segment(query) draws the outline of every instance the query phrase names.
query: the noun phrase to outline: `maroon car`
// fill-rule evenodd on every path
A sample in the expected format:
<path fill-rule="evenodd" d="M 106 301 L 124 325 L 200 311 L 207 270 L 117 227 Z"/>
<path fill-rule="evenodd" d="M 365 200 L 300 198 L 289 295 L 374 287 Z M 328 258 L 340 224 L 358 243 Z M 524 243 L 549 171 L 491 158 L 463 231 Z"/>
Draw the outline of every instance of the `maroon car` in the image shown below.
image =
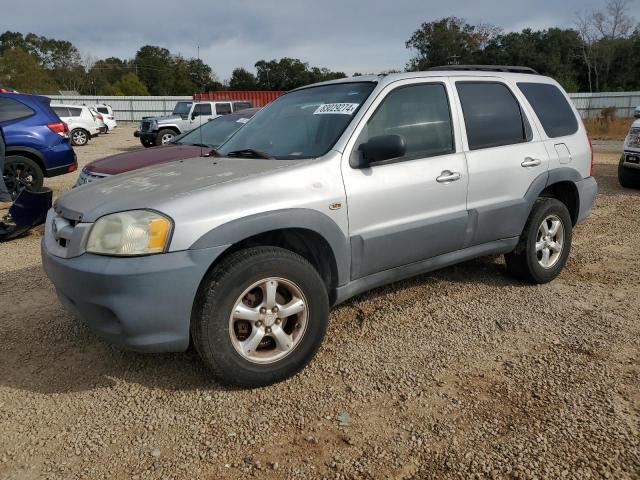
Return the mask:
<path fill-rule="evenodd" d="M 198 128 L 190 131 L 178 137 L 169 145 L 147 148 L 142 148 L 134 151 L 117 154 L 89 163 L 83 168 L 75 186 L 93 182 L 103 178 L 153 165 L 208 155 L 210 151 L 223 143 L 249 120 L 259 109 L 253 108 L 215 118 Z"/>

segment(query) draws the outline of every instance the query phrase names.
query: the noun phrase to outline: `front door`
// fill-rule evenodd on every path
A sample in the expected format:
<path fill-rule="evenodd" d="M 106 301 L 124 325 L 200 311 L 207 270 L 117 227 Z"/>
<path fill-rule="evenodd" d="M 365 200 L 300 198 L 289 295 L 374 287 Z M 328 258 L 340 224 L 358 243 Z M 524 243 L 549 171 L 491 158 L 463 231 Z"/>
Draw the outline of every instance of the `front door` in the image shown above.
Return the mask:
<path fill-rule="evenodd" d="M 450 108 L 451 88 L 447 79 L 409 79 L 389 86 L 372 105 L 354 134 L 356 140 L 347 144 L 342 167 L 347 198 L 352 256 L 352 279 L 358 278 L 460 249 L 464 245 L 467 223 L 466 200 L 468 177 L 465 157 L 461 150 L 456 125 L 457 113 Z M 353 157 L 361 154 L 358 146 L 376 136 L 399 134 L 406 140 L 407 150 L 403 157 L 383 161 L 366 168 L 353 168 L 358 163 Z"/>

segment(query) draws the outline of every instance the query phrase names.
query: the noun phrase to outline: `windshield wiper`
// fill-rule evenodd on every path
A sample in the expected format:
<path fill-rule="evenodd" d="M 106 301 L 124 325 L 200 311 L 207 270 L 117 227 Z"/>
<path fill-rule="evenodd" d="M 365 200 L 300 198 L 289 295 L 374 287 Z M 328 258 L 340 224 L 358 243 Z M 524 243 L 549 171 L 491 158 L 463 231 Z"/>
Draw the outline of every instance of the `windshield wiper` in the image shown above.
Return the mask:
<path fill-rule="evenodd" d="M 268 153 L 250 148 L 245 149 L 235 150 L 228 153 L 227 154 L 228 157 L 240 157 L 255 158 L 270 159 L 274 159 Z"/>

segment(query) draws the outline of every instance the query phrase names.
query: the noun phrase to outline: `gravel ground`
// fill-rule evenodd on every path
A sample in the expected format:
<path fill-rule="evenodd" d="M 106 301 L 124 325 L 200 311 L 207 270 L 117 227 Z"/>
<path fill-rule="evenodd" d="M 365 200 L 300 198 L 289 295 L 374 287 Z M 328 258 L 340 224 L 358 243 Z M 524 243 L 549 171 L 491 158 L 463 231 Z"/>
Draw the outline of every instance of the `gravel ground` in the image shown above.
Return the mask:
<path fill-rule="evenodd" d="M 119 350 L 100 340 L 63 310 L 39 264 L 39 232 L 0 247 L 0 479 L 65 478 L 107 479 L 280 478 L 640 478 L 640 296 L 640 192 L 621 189 L 616 178 L 617 153 L 597 155 L 597 178 L 601 189 L 592 217 L 575 229 L 572 255 L 562 275 L 548 286 L 526 286 L 507 276 L 501 258 L 484 258 L 366 293 L 333 310 L 325 344 L 311 365 L 290 381 L 258 390 L 229 390 L 213 382 L 195 354 L 143 355 Z M 80 163 L 139 145 L 127 126 L 78 149 Z M 75 174 L 46 182 L 58 192 L 75 182 Z"/>

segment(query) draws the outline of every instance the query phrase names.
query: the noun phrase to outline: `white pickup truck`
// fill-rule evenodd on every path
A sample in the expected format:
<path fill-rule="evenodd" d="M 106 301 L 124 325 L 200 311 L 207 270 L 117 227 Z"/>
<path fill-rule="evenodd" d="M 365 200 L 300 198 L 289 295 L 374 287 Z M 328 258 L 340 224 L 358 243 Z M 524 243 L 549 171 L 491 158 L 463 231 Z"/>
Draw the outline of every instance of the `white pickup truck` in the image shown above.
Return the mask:
<path fill-rule="evenodd" d="M 252 103 L 248 101 L 178 101 L 175 106 L 171 115 L 160 117 L 145 117 L 141 122 L 138 130 L 134 132 L 134 137 L 139 137 L 143 146 L 147 147 L 168 144 L 178 135 L 189 131 L 219 116 L 243 110 L 252 107 Z"/>

